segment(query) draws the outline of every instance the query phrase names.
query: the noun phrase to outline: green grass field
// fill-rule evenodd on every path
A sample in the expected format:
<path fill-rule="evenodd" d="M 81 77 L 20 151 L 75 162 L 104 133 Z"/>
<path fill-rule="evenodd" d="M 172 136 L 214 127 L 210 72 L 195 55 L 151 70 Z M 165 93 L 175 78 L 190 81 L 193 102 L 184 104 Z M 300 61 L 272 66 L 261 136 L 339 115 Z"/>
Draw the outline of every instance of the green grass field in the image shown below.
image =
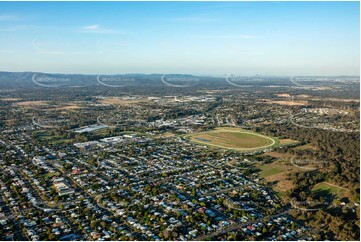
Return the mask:
<path fill-rule="evenodd" d="M 257 167 L 261 170 L 260 173 L 260 178 L 263 178 L 280 173 L 285 171 L 286 170 L 280 167 L 275 166 L 277 165 L 262 165 Z"/>
<path fill-rule="evenodd" d="M 342 198 L 345 197 L 345 193 L 348 191 L 347 189 L 323 182 L 316 184 L 312 189 L 312 191 L 319 194 L 323 196 L 327 196 L 333 194 L 335 194 L 338 198 Z"/>
<path fill-rule="evenodd" d="M 50 178 L 54 176 L 58 176 L 61 174 L 58 172 L 54 172 L 52 173 L 48 173 L 43 176 L 46 178 Z"/>
<path fill-rule="evenodd" d="M 254 132 L 245 130 L 238 128 L 218 128 L 211 131 L 197 133 L 187 136 L 191 141 L 205 145 L 210 146 L 227 149 L 232 149 L 240 151 L 253 151 L 268 148 L 276 144 L 277 144 L 277 140 Z"/>
<path fill-rule="evenodd" d="M 38 130 L 40 131 L 35 131 L 34 133 L 39 141 L 48 142 L 49 144 L 53 144 L 68 143 L 74 142 L 74 140 L 72 139 L 67 139 L 65 136 L 51 135 L 49 131 L 47 130 Z"/>

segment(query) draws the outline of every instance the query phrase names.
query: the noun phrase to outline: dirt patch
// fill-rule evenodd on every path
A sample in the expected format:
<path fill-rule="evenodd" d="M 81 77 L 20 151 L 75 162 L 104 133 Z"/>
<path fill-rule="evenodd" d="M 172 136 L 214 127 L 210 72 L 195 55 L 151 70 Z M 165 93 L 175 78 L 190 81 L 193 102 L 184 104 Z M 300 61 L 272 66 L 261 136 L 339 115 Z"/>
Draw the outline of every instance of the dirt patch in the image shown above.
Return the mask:
<path fill-rule="evenodd" d="M 49 110 L 65 110 L 78 109 L 83 107 L 76 105 L 69 105 L 67 106 L 63 106 L 52 108 L 47 109 Z"/>
<path fill-rule="evenodd" d="M 263 124 L 268 125 L 268 124 L 272 124 L 272 122 L 270 121 L 264 121 Z"/>
<path fill-rule="evenodd" d="M 329 101 L 344 102 L 360 102 L 360 100 L 356 99 L 346 99 L 330 98 L 326 98 L 322 99 L 316 98 L 311 99 L 309 100 L 321 101 L 325 101 L 325 100 Z"/>
<path fill-rule="evenodd" d="M 289 144 L 297 142 L 296 140 L 288 139 L 281 139 L 280 142 L 280 144 Z"/>
<path fill-rule="evenodd" d="M 317 147 L 310 144 L 305 144 L 307 145 L 304 145 L 293 148 L 293 150 L 311 150 L 315 151 L 319 149 Z"/>
<path fill-rule="evenodd" d="M 124 106 L 132 106 L 136 104 L 138 104 L 142 102 L 145 102 L 145 100 L 126 100 L 115 98 L 108 98 L 97 101 L 103 104 L 117 105 Z"/>
<path fill-rule="evenodd" d="M 296 95 L 296 97 L 301 98 L 309 98 L 312 96 L 305 94 L 299 94 L 301 95 Z"/>
<path fill-rule="evenodd" d="M 307 102 L 305 101 L 268 101 L 270 102 L 266 102 L 269 103 L 282 105 L 291 106 L 300 106 L 307 105 Z"/>
<path fill-rule="evenodd" d="M 292 154 L 282 153 L 271 151 L 273 152 L 266 152 L 262 155 L 269 156 L 280 159 L 281 157 L 281 159 L 284 158 L 291 158 L 293 155 Z"/>
<path fill-rule="evenodd" d="M 4 98 L 0 99 L 0 100 L 5 101 L 19 101 L 23 99 L 17 98 Z"/>
<path fill-rule="evenodd" d="M 281 173 L 275 174 L 264 178 L 269 182 L 276 182 L 276 185 L 275 183 L 274 188 L 276 191 L 285 192 L 295 187 L 292 181 L 288 180 L 287 179 L 289 172 L 283 172 Z"/>
<path fill-rule="evenodd" d="M 24 106 L 22 107 L 29 106 L 43 106 L 48 105 L 49 101 L 25 101 L 23 102 L 18 102 L 14 103 L 14 105 L 19 106 Z"/>
<path fill-rule="evenodd" d="M 283 93 L 281 94 L 275 94 L 275 96 L 280 97 L 288 98 L 292 96 L 289 94 Z"/>
<path fill-rule="evenodd" d="M 24 107 L 44 107 L 41 109 L 46 110 L 70 110 L 82 108 L 81 106 L 73 104 L 74 103 L 60 103 L 59 105 L 57 104 L 48 104 L 51 102 L 47 101 L 26 101 L 22 102 L 17 102 L 12 105 Z M 46 107 L 47 106 L 49 107 Z"/>

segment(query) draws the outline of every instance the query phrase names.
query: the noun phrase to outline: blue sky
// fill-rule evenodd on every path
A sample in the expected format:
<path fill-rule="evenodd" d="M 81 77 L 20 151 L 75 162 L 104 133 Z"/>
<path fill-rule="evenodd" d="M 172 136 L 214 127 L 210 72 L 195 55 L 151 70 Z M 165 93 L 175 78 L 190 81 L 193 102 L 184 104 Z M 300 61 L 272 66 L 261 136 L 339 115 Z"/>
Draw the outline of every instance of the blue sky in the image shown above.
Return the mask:
<path fill-rule="evenodd" d="M 359 2 L 105 2 L 0 2 L 0 68 L 4 71 L 38 71 L 56 73 L 112 74 L 119 73 L 179 73 L 221 75 L 227 74 L 250 75 L 256 74 L 269 75 L 359 75 L 360 57 L 360 9 Z"/>

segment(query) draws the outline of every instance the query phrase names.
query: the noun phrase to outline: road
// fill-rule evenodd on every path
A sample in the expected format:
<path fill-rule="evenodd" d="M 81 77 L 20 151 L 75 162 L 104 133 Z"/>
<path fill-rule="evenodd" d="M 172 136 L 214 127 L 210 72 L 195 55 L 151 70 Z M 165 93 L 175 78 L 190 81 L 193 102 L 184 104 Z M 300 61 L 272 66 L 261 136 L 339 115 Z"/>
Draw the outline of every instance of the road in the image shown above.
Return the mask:
<path fill-rule="evenodd" d="M 194 239 L 196 241 L 204 241 L 206 237 L 213 238 L 219 235 L 226 233 L 242 228 L 242 227 L 251 225 L 255 223 L 261 222 L 266 219 L 272 219 L 289 213 L 288 209 L 287 211 L 273 215 L 271 215 L 261 218 L 251 221 L 244 223 L 237 223 L 233 225 L 231 225 L 216 231 L 212 233 L 207 235 L 203 235 L 199 236 Z"/>
<path fill-rule="evenodd" d="M 305 167 L 297 165 L 293 162 L 293 161 L 296 156 L 293 156 L 290 160 L 290 164 L 298 168 L 305 170 L 314 171 L 312 170 L 316 170 L 319 168 L 311 167 Z"/>

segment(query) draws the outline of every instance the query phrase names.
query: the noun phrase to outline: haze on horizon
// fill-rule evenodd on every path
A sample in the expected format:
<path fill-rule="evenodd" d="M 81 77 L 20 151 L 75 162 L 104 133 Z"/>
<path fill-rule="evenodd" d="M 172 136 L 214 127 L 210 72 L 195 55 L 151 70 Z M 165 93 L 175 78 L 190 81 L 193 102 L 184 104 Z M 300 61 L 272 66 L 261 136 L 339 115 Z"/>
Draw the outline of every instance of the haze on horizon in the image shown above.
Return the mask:
<path fill-rule="evenodd" d="M 133 73 L 179 73 L 221 75 L 230 73 L 244 75 L 360 75 L 360 49 L 359 2 L 0 2 L 0 61 L 1 71 L 27 71 L 59 73 L 106 74 Z"/>

